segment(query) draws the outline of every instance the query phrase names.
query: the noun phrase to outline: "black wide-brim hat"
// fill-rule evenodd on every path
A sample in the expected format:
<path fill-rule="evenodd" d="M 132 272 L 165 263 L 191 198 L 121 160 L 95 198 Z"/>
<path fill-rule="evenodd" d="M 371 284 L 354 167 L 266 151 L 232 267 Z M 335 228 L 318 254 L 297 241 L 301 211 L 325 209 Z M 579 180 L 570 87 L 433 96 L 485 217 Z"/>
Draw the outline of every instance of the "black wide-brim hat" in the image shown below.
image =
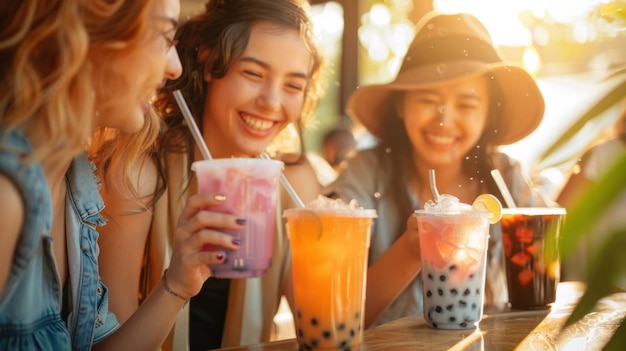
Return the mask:
<path fill-rule="evenodd" d="M 494 46 L 487 30 L 477 18 L 468 14 L 444 14 L 432 12 L 421 18 L 416 27 L 416 35 L 408 50 L 396 79 L 390 83 L 359 87 L 350 97 L 347 106 L 347 111 L 350 116 L 356 119 L 375 136 L 381 137 L 384 120 L 390 117 L 393 109 L 391 95 L 393 91 L 410 91 L 441 83 L 482 75 L 495 79 L 500 87 L 502 95 L 499 118 L 499 126 L 493 138 L 497 145 L 505 145 L 513 143 L 525 137 L 537 128 L 542 119 L 545 107 L 543 97 L 534 78 L 525 70 L 516 64 L 504 61 Z"/>

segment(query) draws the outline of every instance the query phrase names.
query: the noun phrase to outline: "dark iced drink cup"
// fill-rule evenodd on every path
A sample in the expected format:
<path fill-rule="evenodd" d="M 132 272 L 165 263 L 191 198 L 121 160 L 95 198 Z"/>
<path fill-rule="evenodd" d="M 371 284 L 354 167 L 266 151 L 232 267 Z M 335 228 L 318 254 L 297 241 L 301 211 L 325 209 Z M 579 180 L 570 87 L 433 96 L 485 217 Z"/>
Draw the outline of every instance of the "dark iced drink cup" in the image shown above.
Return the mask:
<path fill-rule="evenodd" d="M 547 309 L 556 300 L 556 290 L 560 275 L 560 261 L 558 247 L 559 232 L 567 211 L 563 208 L 517 208 L 515 209 L 503 209 L 503 215 L 501 220 L 502 234 L 508 285 L 509 299 L 512 309 Z"/>

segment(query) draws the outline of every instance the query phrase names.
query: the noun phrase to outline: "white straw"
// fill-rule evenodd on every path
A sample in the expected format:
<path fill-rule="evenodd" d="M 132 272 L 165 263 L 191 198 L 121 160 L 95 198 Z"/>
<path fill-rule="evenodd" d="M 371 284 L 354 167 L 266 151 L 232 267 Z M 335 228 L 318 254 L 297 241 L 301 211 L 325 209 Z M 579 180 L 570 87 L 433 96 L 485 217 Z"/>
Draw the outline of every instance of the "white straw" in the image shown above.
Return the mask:
<path fill-rule="evenodd" d="M 503 197 L 508 208 L 515 208 L 517 207 L 509 190 L 499 170 L 498 169 L 494 169 L 490 172 Z"/>
<path fill-rule="evenodd" d="M 440 199 L 440 195 L 439 194 L 436 186 L 435 171 L 434 169 L 429 169 L 429 179 L 431 190 L 434 196 L 436 202 L 438 203 Z"/>
<path fill-rule="evenodd" d="M 304 208 L 305 206 L 303 202 L 299 197 L 283 173 L 281 173 L 280 176 L 280 180 L 283 186 L 294 202 L 299 208 Z M 271 158 L 265 151 L 261 153 L 260 157 L 264 159 L 271 160 Z"/>
<path fill-rule="evenodd" d="M 172 92 L 179 106 L 187 124 L 190 129 L 195 140 L 203 156 L 207 160 L 211 160 L 212 157 L 208 148 L 194 120 L 190 110 L 187 105 L 179 89 Z M 297 206 L 304 209 L 304 204 L 295 191 L 283 173 L 281 173 L 280 178 L 281 183 Z M 260 158 L 268 159 L 272 159 L 263 151 Z"/>
<path fill-rule="evenodd" d="M 190 110 L 183 97 L 179 89 L 172 92 L 175 99 L 192 134 L 192 135 L 202 154 L 205 160 L 211 160 L 212 158 L 210 152 L 192 115 Z"/>

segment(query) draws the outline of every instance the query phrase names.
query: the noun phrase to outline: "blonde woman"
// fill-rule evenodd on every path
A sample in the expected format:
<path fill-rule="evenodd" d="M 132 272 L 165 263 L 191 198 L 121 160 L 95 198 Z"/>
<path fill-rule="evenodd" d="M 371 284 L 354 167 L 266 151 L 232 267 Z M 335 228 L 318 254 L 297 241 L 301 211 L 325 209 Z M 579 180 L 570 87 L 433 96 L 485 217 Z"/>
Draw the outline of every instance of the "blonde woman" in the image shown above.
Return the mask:
<path fill-rule="evenodd" d="M 99 279 L 97 229 L 106 222 L 100 214 L 104 206 L 98 191 L 98 182 L 84 150 L 96 127 L 108 127 L 131 133 L 141 130 L 151 93 L 160 87 L 165 79 L 176 79 L 181 73 L 181 63 L 172 45 L 180 9 L 178 0 L 45 0 L 5 1 L 0 16 L 0 69 L 3 77 L 0 90 L 0 243 L 0 349 L 5 350 L 153 350 L 158 349 L 170 330 L 178 312 L 192 296 L 197 293 L 210 273 L 206 265 L 215 259 L 200 250 L 204 242 L 218 244 L 228 241 L 226 235 L 208 238 L 181 231 L 175 237 L 175 246 L 169 270 L 162 277 L 162 283 L 146 299 L 144 304 L 121 328 L 116 318 L 108 309 L 108 289 Z M 209 201 L 213 199 L 198 199 L 197 206 Z"/>

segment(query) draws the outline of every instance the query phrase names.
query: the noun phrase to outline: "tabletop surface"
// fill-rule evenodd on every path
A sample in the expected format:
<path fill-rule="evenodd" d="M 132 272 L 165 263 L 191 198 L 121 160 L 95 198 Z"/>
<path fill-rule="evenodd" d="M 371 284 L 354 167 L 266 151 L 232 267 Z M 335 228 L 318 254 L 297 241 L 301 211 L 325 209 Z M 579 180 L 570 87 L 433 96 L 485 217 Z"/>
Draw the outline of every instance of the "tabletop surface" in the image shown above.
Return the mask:
<path fill-rule="evenodd" d="M 547 350 L 600 350 L 608 341 L 622 321 L 626 318 L 626 292 L 619 292 L 602 299 L 590 313 L 576 323 L 564 329 L 562 328 L 584 290 L 584 284 L 573 282 L 563 282 L 558 285 L 557 300 L 550 310 L 528 311 L 507 311 L 485 315 L 476 330 L 438 330 L 427 326 L 422 316 L 411 316 L 396 320 L 365 331 L 360 351 L 382 350 Z M 298 350 L 296 339 L 290 339 L 249 346 L 235 347 L 221 349 L 233 351 L 261 351 Z"/>

